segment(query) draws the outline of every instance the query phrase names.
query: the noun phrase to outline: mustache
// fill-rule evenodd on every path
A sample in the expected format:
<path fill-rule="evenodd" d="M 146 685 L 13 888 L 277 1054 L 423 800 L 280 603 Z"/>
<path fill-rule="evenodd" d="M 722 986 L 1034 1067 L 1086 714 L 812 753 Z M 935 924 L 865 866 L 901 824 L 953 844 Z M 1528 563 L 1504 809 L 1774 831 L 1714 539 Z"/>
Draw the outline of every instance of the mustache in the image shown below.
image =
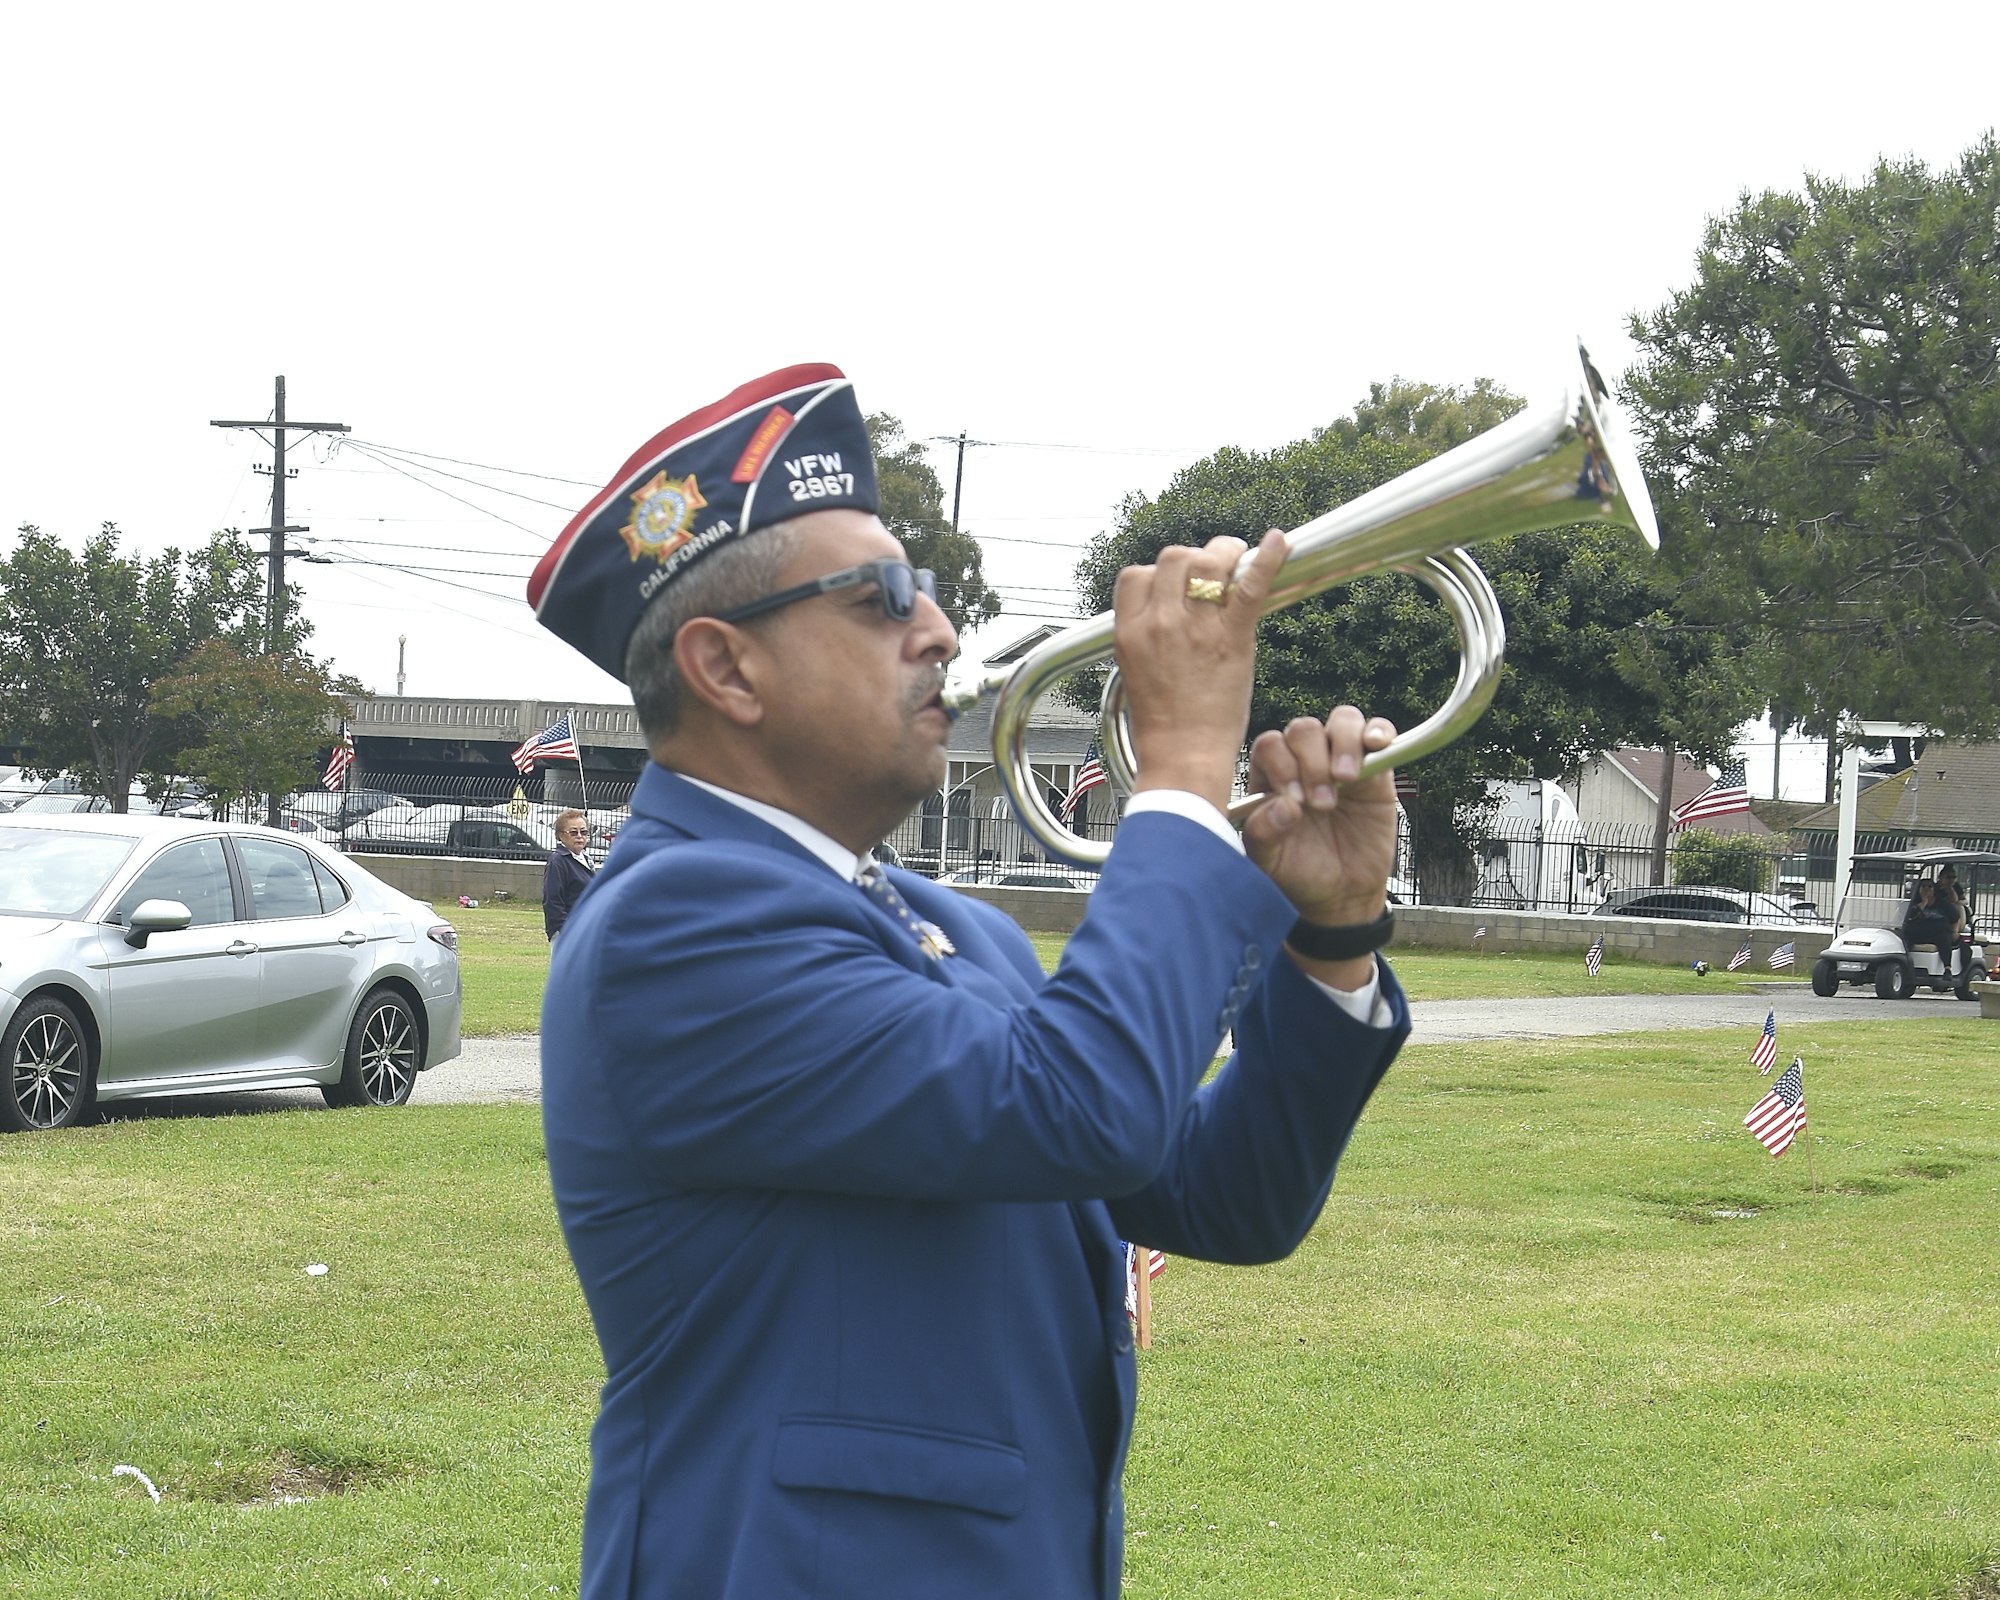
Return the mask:
<path fill-rule="evenodd" d="M 941 693 L 947 680 L 946 669 L 940 664 L 925 670 L 907 689 L 904 696 L 904 711 L 912 716 L 929 706 Z"/>

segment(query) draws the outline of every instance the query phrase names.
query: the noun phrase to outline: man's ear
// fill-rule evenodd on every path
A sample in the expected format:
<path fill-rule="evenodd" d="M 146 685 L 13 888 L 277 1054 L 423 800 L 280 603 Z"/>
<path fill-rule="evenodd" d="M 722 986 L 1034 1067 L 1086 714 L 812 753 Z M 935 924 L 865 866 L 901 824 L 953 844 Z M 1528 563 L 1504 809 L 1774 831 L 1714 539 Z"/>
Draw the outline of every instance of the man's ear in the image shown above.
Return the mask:
<path fill-rule="evenodd" d="M 689 693 L 731 723 L 746 728 L 762 723 L 766 710 L 750 675 L 745 672 L 743 658 L 757 647 L 752 636 L 734 625 L 709 618 L 692 618 L 678 630 L 673 645 L 676 664 Z"/>

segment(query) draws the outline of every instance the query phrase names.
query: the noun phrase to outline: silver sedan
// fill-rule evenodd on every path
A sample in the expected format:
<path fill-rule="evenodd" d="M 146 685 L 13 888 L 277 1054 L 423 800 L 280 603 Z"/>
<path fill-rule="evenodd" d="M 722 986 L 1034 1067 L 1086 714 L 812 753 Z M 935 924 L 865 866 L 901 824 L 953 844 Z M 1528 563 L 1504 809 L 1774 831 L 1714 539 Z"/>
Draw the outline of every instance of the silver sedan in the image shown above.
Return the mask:
<path fill-rule="evenodd" d="M 52 1130 L 86 1119 L 95 1106 L 124 1099 L 317 1086 L 332 1106 L 398 1105 L 408 1100 L 418 1072 L 459 1055 L 462 998 L 455 930 L 426 904 L 402 894 L 339 854 L 298 836 L 258 826 L 145 816 L 0 815 L 0 1131 Z"/>

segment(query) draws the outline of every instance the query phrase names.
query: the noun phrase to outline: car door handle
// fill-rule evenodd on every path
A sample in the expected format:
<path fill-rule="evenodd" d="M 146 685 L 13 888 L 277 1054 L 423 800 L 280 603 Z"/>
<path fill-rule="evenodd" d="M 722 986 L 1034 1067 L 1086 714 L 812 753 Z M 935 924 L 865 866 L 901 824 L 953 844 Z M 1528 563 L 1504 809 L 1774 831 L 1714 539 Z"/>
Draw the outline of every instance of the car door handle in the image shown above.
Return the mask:
<path fill-rule="evenodd" d="M 225 953 L 235 956 L 245 956 L 257 953 L 260 947 L 256 944 L 238 939 L 226 947 Z"/>
<path fill-rule="evenodd" d="M 350 948 L 366 943 L 366 936 L 352 930 L 347 930 L 340 935 L 337 942 Z"/>

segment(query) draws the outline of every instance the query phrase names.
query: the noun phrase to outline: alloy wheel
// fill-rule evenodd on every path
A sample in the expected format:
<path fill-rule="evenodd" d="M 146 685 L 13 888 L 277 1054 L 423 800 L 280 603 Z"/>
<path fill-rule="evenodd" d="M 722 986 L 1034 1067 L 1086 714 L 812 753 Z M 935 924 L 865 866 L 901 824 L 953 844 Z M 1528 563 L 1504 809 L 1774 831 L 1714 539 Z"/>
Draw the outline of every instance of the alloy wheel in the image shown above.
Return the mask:
<path fill-rule="evenodd" d="M 82 1095 L 86 1057 L 82 1041 L 65 1017 L 54 1011 L 31 1017 L 17 1041 L 10 1065 L 14 1100 L 24 1120 L 37 1130 L 61 1127 L 73 1117 Z"/>
<path fill-rule="evenodd" d="M 378 1105 L 396 1104 L 407 1098 L 418 1069 L 419 1043 L 414 1020 L 400 1001 L 388 1000 L 375 1007 L 365 1021 L 360 1042 L 360 1082 L 369 1100 Z"/>

